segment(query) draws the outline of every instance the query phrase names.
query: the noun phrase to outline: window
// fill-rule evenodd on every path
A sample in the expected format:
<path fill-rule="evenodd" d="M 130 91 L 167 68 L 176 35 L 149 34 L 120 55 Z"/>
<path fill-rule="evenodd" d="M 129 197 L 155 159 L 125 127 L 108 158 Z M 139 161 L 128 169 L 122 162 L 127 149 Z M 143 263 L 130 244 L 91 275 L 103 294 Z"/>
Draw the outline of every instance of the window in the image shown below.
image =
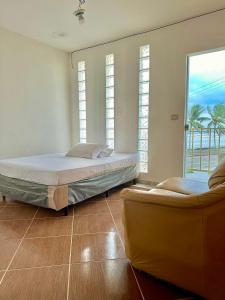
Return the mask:
<path fill-rule="evenodd" d="M 79 62 L 78 63 L 78 94 L 79 100 L 79 118 L 80 138 L 80 143 L 86 143 L 86 138 L 87 134 L 86 129 L 87 124 L 86 119 L 86 74 L 85 61 L 81 61 Z"/>
<path fill-rule="evenodd" d="M 139 107 L 138 130 L 138 148 L 140 163 L 140 172 L 144 173 L 148 173 L 148 138 L 149 116 L 149 86 L 150 80 L 149 82 L 150 68 L 150 49 L 149 45 L 145 45 L 140 47 L 139 64 Z"/>
<path fill-rule="evenodd" d="M 106 91 L 105 91 L 106 111 L 106 143 L 110 148 L 114 149 L 114 55 L 112 54 L 108 54 L 110 55 L 106 55 L 105 68 L 105 87 Z"/>

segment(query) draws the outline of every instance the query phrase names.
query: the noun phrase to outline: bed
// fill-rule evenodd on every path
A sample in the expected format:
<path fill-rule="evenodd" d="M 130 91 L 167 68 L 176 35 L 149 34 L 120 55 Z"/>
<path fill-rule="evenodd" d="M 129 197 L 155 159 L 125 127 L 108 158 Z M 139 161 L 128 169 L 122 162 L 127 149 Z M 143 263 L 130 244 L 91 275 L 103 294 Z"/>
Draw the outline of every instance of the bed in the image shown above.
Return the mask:
<path fill-rule="evenodd" d="M 113 153 L 110 157 L 91 159 L 65 156 L 65 153 L 58 153 L 54 154 L 49 154 L 9 159 L 0 160 L 0 195 L 38 206 L 53 209 L 57 211 L 66 208 L 71 205 L 107 191 L 114 187 L 134 180 L 137 176 L 137 165 L 138 157 L 136 153 Z"/>

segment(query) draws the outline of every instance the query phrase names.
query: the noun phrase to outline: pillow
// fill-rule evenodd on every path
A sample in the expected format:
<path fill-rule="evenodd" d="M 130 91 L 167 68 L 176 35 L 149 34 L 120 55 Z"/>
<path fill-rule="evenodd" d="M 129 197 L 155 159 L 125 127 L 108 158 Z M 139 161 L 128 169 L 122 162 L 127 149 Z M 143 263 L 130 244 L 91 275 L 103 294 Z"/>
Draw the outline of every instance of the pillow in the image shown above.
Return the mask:
<path fill-rule="evenodd" d="M 111 155 L 113 151 L 113 149 L 109 148 L 107 148 L 103 150 L 98 154 L 98 158 L 102 158 L 111 156 Z"/>
<path fill-rule="evenodd" d="M 101 151 L 105 150 L 107 147 L 108 146 L 99 144 L 91 143 L 77 143 L 66 155 L 66 156 L 77 157 L 93 159 L 96 159 Z"/>
<path fill-rule="evenodd" d="M 215 188 L 219 185 L 225 183 L 225 160 L 221 162 L 213 172 L 208 181 L 208 185 L 210 189 Z"/>

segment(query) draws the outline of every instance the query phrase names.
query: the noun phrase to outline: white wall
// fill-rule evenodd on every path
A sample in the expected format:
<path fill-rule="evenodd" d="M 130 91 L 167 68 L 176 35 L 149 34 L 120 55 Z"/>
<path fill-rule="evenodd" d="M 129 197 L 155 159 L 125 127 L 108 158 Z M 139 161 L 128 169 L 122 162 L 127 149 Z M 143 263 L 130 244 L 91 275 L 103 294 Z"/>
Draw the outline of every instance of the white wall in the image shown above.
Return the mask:
<path fill-rule="evenodd" d="M 78 107 L 76 67 L 79 60 L 86 60 L 87 73 L 88 109 L 88 140 L 104 142 L 104 55 L 111 53 L 115 53 L 116 69 L 116 151 L 135 151 L 137 143 L 137 122 L 138 88 L 138 66 L 139 46 L 149 43 L 151 48 L 151 63 L 150 112 L 150 151 L 149 174 L 141 178 L 152 181 L 159 181 L 171 176 L 183 176 L 184 127 L 185 93 L 186 59 L 188 54 L 217 48 L 225 46 L 225 12 L 218 12 L 155 31 L 90 49 L 84 50 L 73 54 L 73 86 L 75 103 L 73 114 L 73 134 L 74 142 L 78 141 L 78 124 L 77 111 Z M 179 114 L 179 121 L 170 121 L 170 114 Z"/>
<path fill-rule="evenodd" d="M 0 29 L 0 158 L 63 151 L 67 150 L 70 146 L 71 142 L 70 95 L 70 86 L 69 56 L 67 53 L 58 50 L 4 29 Z"/>

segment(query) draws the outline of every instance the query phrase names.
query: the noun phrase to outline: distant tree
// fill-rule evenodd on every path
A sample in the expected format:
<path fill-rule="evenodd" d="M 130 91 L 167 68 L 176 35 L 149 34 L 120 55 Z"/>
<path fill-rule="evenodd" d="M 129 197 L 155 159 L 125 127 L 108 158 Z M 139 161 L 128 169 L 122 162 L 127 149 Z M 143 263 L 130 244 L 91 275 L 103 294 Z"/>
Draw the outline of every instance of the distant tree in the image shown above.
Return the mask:
<path fill-rule="evenodd" d="M 194 129 L 193 128 L 197 130 L 200 128 L 204 128 L 205 127 L 201 124 L 205 121 L 207 121 L 210 119 L 207 117 L 203 117 L 202 114 L 205 110 L 206 109 L 202 106 L 198 104 L 192 106 L 188 113 L 188 124 L 190 128 L 190 129 Z"/>
<path fill-rule="evenodd" d="M 202 115 L 205 110 L 206 109 L 202 106 L 198 104 L 192 106 L 188 113 L 188 117 L 187 120 L 189 127 L 189 148 L 190 150 L 193 145 L 192 144 L 191 136 L 192 132 L 192 129 L 197 130 L 198 130 L 205 127 L 203 125 L 202 123 L 206 121 L 210 121 L 208 117 L 203 117 Z"/>
<path fill-rule="evenodd" d="M 216 148 L 216 133 L 219 137 L 222 131 L 218 129 L 225 128 L 225 104 L 221 103 L 218 103 L 211 108 L 209 105 L 207 108 L 208 113 L 210 116 L 210 121 L 208 124 L 208 128 L 210 128 L 214 129 L 214 145 Z"/>

